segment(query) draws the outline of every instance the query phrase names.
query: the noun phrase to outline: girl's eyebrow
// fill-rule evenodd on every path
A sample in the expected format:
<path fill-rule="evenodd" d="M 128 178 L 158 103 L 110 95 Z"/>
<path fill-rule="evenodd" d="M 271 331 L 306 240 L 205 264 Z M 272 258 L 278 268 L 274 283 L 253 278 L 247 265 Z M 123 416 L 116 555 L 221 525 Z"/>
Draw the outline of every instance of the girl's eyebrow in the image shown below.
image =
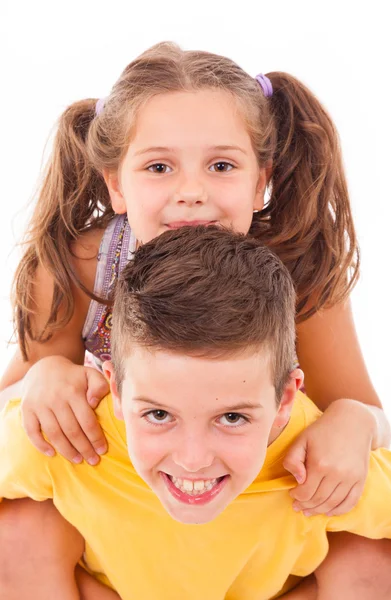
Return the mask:
<path fill-rule="evenodd" d="M 175 151 L 175 148 L 170 147 L 158 146 L 153 146 L 145 148 L 139 150 L 134 153 L 134 156 L 139 156 L 147 153 L 156 152 L 167 152 L 171 153 Z M 239 146 L 235 145 L 219 145 L 215 146 L 207 147 L 207 150 L 220 151 L 234 150 L 242 152 L 244 154 L 248 154 L 245 150 Z"/>
<path fill-rule="evenodd" d="M 134 156 L 138 156 L 144 154 L 152 152 L 172 152 L 175 150 L 172 148 L 160 146 L 155 146 L 157 147 L 151 146 L 153 147 L 142 148 L 144 149 L 139 150 L 134 153 Z"/>
<path fill-rule="evenodd" d="M 227 406 L 219 407 L 219 412 L 235 412 L 246 409 L 255 410 L 263 409 L 265 407 L 261 404 L 256 404 L 249 402 L 245 402 L 237 404 L 231 406 Z M 141 396 L 138 396 L 131 399 L 135 402 L 139 402 L 151 404 L 158 407 L 167 409 L 168 407 L 167 405 L 160 403 L 156 400 Z"/>

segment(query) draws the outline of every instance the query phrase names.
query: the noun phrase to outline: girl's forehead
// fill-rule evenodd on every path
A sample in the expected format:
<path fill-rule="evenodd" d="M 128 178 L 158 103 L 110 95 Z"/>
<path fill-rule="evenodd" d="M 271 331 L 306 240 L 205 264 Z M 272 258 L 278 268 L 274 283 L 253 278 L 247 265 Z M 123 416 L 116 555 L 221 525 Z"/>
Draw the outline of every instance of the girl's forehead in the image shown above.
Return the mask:
<path fill-rule="evenodd" d="M 212 136 L 218 134 L 226 137 L 235 135 L 240 138 L 248 138 L 248 133 L 246 123 L 238 103 L 233 96 L 222 90 L 207 89 L 198 91 L 180 92 L 171 92 L 154 96 L 140 108 L 136 117 L 133 141 L 137 142 L 140 136 L 156 139 L 161 135 L 178 132 L 194 135 L 201 132 Z M 218 142 L 224 143 L 224 139 Z"/>

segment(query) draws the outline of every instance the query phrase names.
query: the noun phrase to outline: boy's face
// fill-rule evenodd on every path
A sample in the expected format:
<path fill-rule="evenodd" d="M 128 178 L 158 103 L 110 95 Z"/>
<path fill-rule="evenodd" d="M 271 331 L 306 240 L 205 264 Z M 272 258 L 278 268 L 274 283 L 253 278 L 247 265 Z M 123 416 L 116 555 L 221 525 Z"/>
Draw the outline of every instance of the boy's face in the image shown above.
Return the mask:
<path fill-rule="evenodd" d="M 125 361 L 125 376 L 120 399 L 118 395 L 111 365 L 106 363 L 106 372 L 110 379 L 117 417 L 125 419 L 129 456 L 138 473 L 156 494 L 169 514 L 182 523 L 205 523 L 215 518 L 242 492 L 251 484 L 262 468 L 267 447 L 279 434 L 288 421 L 295 394 L 302 381 L 301 371 L 293 371 L 284 392 L 280 408 L 276 407 L 275 390 L 272 383 L 268 351 L 236 355 L 225 359 L 198 358 L 159 350 L 151 351 L 138 347 Z"/>

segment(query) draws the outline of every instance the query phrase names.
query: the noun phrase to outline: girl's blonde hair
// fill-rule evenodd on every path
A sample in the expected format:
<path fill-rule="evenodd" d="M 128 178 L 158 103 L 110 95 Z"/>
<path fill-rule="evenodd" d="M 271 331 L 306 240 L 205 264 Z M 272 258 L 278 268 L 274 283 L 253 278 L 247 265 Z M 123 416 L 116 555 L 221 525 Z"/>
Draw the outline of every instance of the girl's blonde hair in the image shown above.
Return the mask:
<path fill-rule="evenodd" d="M 323 307 L 329 307 L 347 297 L 358 276 L 359 256 L 337 133 L 331 119 L 314 95 L 294 77 L 282 72 L 267 73 L 274 90 L 271 98 L 266 98 L 258 82 L 228 58 L 201 51 L 183 51 L 175 44 L 166 42 L 155 45 L 127 66 L 105 101 L 103 109 L 96 115 L 96 98 L 73 103 L 61 116 L 53 149 L 27 235 L 25 252 L 15 275 L 14 290 L 14 316 L 20 347 L 26 360 L 28 339 L 45 342 L 69 321 L 74 311 L 74 301 L 71 288 L 72 283 L 85 291 L 90 297 L 107 303 L 107 299 L 98 298 L 82 284 L 72 265 L 72 243 L 90 229 L 105 227 L 114 214 L 102 175 L 103 168 L 114 171 L 119 167 L 129 145 L 138 111 L 154 95 L 177 91 L 194 91 L 213 88 L 230 93 L 241 108 L 260 167 L 272 165 L 269 187 L 270 200 L 262 211 L 255 213 L 250 233 L 275 251 L 289 269 L 296 287 L 298 321 L 304 320 Z M 54 279 L 54 291 L 49 318 L 42 331 L 34 331 L 32 324 L 34 275 L 40 264 Z"/>

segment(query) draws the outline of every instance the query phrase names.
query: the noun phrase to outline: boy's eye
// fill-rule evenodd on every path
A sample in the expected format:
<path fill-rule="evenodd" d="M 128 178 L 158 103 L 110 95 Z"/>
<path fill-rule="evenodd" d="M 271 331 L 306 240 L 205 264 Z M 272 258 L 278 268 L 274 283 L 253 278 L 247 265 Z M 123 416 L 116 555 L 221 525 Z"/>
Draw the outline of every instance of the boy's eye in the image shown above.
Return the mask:
<path fill-rule="evenodd" d="M 158 423 L 167 423 L 171 421 L 172 419 L 171 415 L 166 411 L 158 409 L 149 412 L 145 415 L 144 415 L 146 419 L 150 422 L 155 424 Z"/>
<path fill-rule="evenodd" d="M 235 167 L 230 163 L 222 161 L 221 161 L 212 165 L 211 168 L 214 172 L 226 172 L 230 171 Z"/>
<path fill-rule="evenodd" d="M 242 425 L 245 423 L 243 422 L 248 422 L 248 419 L 242 415 L 238 413 L 230 412 L 232 413 L 227 413 L 223 415 L 220 417 L 220 421 L 223 425 L 228 426 L 237 426 Z"/>
<path fill-rule="evenodd" d="M 164 174 L 168 172 L 169 172 L 168 169 L 172 170 L 169 166 L 162 163 L 156 163 L 152 165 L 150 165 L 147 169 L 148 171 L 159 174 Z"/>

